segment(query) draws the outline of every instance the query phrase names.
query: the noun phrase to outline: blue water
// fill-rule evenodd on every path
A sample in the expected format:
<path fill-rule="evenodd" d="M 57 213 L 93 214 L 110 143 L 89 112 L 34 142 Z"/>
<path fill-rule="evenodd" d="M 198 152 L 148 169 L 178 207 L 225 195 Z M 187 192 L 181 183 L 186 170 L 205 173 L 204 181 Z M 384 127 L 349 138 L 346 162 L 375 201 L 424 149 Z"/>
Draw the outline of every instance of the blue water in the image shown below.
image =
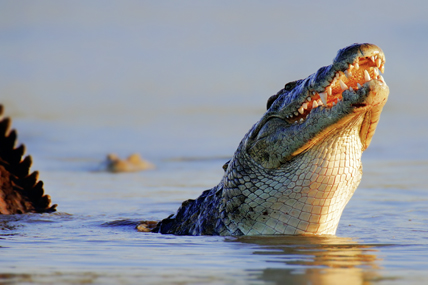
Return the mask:
<path fill-rule="evenodd" d="M 33 160 L 33 170 L 39 170 L 47 192 L 58 205 L 58 212 L 53 214 L 9 216 L 0 217 L 0 283 L 73 284 L 89 283 L 100 284 L 202 284 L 424 284 L 428 278 L 428 150 L 428 136 L 425 88 L 428 42 L 427 4 L 423 1 L 360 1 L 356 2 L 314 1 L 233 1 L 200 2 L 92 1 L 59 2 L 55 1 L 0 1 L 0 99 Z M 363 155 L 364 175 L 360 186 L 344 211 L 336 237 L 301 238 L 283 237 L 243 238 L 206 237 L 181 237 L 136 232 L 134 228 L 139 220 L 159 220 L 174 212 L 184 200 L 196 197 L 219 182 L 223 173 L 222 166 L 234 152 L 241 138 L 264 112 L 267 98 L 281 89 L 286 82 L 305 77 L 324 65 L 330 64 L 337 50 L 354 42 L 371 42 L 381 46 L 386 55 L 385 79 L 391 92 L 372 143 Z M 137 152 L 157 166 L 156 170 L 116 175 L 99 171 L 105 156 L 112 152 L 125 156 Z"/>

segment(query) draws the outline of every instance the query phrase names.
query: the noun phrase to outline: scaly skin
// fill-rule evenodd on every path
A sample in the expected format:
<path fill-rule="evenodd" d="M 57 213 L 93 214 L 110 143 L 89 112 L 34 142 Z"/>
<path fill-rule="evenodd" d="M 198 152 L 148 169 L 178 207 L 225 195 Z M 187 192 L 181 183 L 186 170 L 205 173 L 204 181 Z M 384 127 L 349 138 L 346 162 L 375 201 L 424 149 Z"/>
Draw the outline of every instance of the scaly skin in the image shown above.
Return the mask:
<path fill-rule="evenodd" d="M 38 172 L 29 173 L 32 162 L 31 156 L 23 157 L 25 150 L 24 144 L 16 148 L 17 134 L 15 130 L 10 130 L 11 122 L 9 118 L 3 118 L 3 106 L 0 104 L 0 214 L 6 215 L 11 214 L 36 213 L 52 212 L 56 211 L 56 204 L 52 205 L 50 195 L 44 195 L 43 182 L 38 180 Z"/>
<path fill-rule="evenodd" d="M 339 51 L 332 65 L 323 67 L 307 78 L 289 83 L 268 101 L 268 110 L 244 137 L 230 162 L 225 167 L 225 173 L 220 183 L 212 189 L 203 192 L 198 199 L 185 201 L 176 214 L 161 221 L 152 231 L 160 233 L 182 235 L 240 235 L 303 234 L 310 235 L 335 234 L 342 212 L 359 184 L 362 176 L 361 154 L 369 145 L 377 125 L 381 112 L 389 93 L 388 86 L 377 72 L 378 68 L 383 72 L 385 59 L 381 48 L 371 44 L 354 44 Z"/>

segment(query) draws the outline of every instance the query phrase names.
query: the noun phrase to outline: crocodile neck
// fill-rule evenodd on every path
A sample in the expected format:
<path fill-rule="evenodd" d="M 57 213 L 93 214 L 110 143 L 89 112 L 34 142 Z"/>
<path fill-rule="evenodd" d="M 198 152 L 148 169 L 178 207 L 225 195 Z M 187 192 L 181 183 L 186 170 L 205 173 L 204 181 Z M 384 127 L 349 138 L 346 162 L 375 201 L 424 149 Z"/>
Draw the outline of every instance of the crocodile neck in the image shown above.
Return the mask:
<path fill-rule="evenodd" d="M 359 135 L 359 126 L 363 120 L 363 116 L 358 116 L 339 131 L 327 137 L 321 142 L 296 157 L 278 169 L 265 169 L 253 161 L 246 152 L 238 149 L 229 167 L 231 171 L 225 174 L 223 181 L 224 188 L 223 195 L 223 221 L 229 232 L 234 233 L 238 230 L 246 235 L 275 234 L 335 234 L 342 212 L 359 184 L 362 176 L 362 145 Z"/>

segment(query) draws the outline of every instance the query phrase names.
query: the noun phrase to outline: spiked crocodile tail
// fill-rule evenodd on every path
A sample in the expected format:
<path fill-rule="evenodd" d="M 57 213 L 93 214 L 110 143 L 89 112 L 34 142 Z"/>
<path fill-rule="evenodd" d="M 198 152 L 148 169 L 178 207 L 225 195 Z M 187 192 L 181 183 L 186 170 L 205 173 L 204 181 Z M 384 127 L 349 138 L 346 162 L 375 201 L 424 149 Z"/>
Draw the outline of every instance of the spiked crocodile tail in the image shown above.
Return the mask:
<path fill-rule="evenodd" d="M 37 171 L 30 173 L 30 169 L 32 162 L 31 156 L 27 156 L 23 158 L 25 151 L 25 146 L 21 144 L 20 146 L 15 147 L 17 139 L 17 132 L 14 130 L 10 130 L 11 120 L 3 117 L 3 106 L 0 104 L 0 214 L 44 213 L 45 212 L 52 212 L 56 211 L 56 204 L 52 205 L 50 195 L 44 195 L 43 182 L 38 179 L 39 174 Z"/>

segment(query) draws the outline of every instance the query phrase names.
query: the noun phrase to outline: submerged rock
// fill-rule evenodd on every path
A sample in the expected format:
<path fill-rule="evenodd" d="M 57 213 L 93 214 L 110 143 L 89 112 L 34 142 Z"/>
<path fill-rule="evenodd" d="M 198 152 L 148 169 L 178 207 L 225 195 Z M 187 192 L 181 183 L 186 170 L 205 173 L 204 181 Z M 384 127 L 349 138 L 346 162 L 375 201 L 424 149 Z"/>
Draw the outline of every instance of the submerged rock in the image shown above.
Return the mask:
<path fill-rule="evenodd" d="M 115 154 L 107 154 L 106 169 L 107 171 L 116 173 L 123 172 L 134 172 L 153 169 L 155 168 L 155 165 L 145 160 L 138 154 L 134 153 L 125 159 L 121 159 Z"/>

